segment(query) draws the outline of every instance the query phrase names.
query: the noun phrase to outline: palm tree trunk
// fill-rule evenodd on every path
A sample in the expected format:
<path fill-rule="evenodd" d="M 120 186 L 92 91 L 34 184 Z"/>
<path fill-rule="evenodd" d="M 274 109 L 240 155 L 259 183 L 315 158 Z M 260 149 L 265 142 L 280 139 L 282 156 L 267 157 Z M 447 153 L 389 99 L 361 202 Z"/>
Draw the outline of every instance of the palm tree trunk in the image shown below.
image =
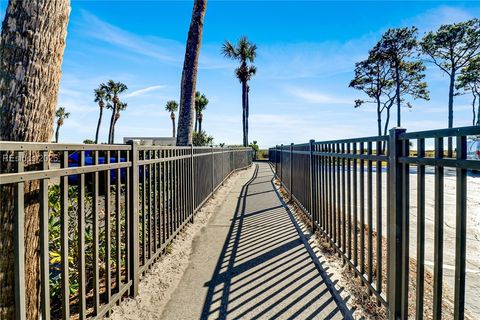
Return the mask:
<path fill-rule="evenodd" d="M 247 147 L 249 143 L 249 122 L 248 124 L 249 118 L 249 92 L 250 88 L 247 82 L 246 99 L 246 107 L 245 126 L 245 135 L 246 143 Z"/>
<path fill-rule="evenodd" d="M 114 135 L 114 130 L 115 116 L 117 111 L 117 107 L 115 102 L 114 104 L 114 109 L 113 107 L 112 113 L 109 130 L 108 143 L 111 144 L 113 143 Z"/>
<path fill-rule="evenodd" d="M 59 130 L 60 126 L 58 123 L 56 128 L 55 135 L 55 143 L 58 143 L 59 134 Z"/>
<path fill-rule="evenodd" d="M 246 135 L 246 110 L 247 98 L 246 100 L 247 92 L 247 84 L 244 80 L 244 82 L 242 82 L 242 121 L 243 141 L 243 145 L 245 148 L 248 144 L 247 138 Z"/>
<path fill-rule="evenodd" d="M 198 132 L 197 127 L 198 129 L 198 115 L 196 111 L 195 113 L 195 121 L 194 132 Z"/>
<path fill-rule="evenodd" d="M 172 137 L 174 138 L 176 137 L 175 126 L 175 118 L 174 116 L 171 117 L 172 123 Z M 173 113 L 171 114 L 173 115 Z"/>
<path fill-rule="evenodd" d="M 48 0 L 26 1 L 10 0 L 8 4 L 2 27 L 1 40 L 0 68 L 2 72 L 0 79 L 0 103 L 2 110 L 0 129 L 0 140 L 30 142 L 51 142 L 52 129 L 61 73 L 61 67 L 65 45 L 66 33 L 70 10 L 70 0 Z M 38 237 L 39 225 L 39 185 L 37 180 L 25 183 L 25 271 L 25 286 L 26 290 L 25 301 L 27 319 L 39 319 L 39 241 Z M 0 276 L 0 319 L 8 319 L 19 318 L 15 313 L 14 299 L 13 232 L 14 206 L 13 186 L 5 186 L 0 189 Z M 2 162 L 2 173 L 13 168 L 14 162 Z M 39 163 L 26 163 L 26 171 L 39 167 Z M 27 159 L 36 159 L 36 154 L 25 154 Z"/>
<path fill-rule="evenodd" d="M 95 144 L 99 143 L 98 142 L 99 132 L 101 124 L 101 122 L 103 114 L 103 109 L 101 106 L 100 111 L 100 112 L 97 126 L 95 138 Z"/>
<path fill-rule="evenodd" d="M 202 119 L 199 118 L 198 121 L 198 127 L 199 131 L 198 131 L 201 135 L 202 129 Z"/>
<path fill-rule="evenodd" d="M 205 12 L 206 12 L 207 0 L 195 0 L 193 9 L 191 22 L 188 34 L 184 63 L 181 82 L 181 90 L 177 139 L 177 145 L 182 146 L 192 144 L 192 130 L 194 119 L 194 107 L 198 62 L 200 51 Z"/>

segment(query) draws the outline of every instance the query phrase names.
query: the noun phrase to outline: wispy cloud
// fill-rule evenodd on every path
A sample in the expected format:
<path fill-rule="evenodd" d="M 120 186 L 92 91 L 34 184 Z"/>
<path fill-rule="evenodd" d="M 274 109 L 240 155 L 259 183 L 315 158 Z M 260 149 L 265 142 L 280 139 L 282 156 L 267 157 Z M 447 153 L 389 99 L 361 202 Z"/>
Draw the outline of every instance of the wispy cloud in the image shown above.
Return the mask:
<path fill-rule="evenodd" d="M 156 91 L 166 87 L 163 85 L 153 85 L 155 86 L 150 86 L 140 89 L 134 91 L 124 95 L 125 98 L 129 98 L 134 97 L 141 96 L 153 91 Z"/>
<path fill-rule="evenodd" d="M 84 33 L 89 37 L 109 44 L 131 52 L 136 54 L 134 58 L 138 55 L 154 59 L 162 63 L 181 68 L 183 64 L 183 57 L 185 48 L 185 44 L 175 40 L 163 38 L 155 36 L 141 36 L 130 32 L 104 21 L 87 11 L 82 10 L 82 19 L 79 24 Z M 202 53 L 199 59 L 199 69 L 214 69 L 229 68 L 230 64 L 220 56 L 220 52 L 219 45 L 204 44 L 202 48 Z M 114 51 L 110 54 L 119 54 Z"/>
<path fill-rule="evenodd" d="M 310 91 L 302 88 L 292 87 L 286 87 L 286 91 L 295 97 L 302 100 L 303 102 L 315 104 L 352 104 L 353 99 L 348 99 L 341 97 L 337 96 L 333 96 L 323 93 L 319 91 Z"/>
<path fill-rule="evenodd" d="M 161 62 L 172 64 L 180 66 L 182 61 L 177 53 L 181 50 L 183 46 L 179 42 L 167 39 L 156 37 L 150 37 L 146 41 L 146 37 L 142 37 L 113 25 L 106 22 L 94 15 L 84 10 L 83 11 L 80 26 L 89 37 L 129 50 L 135 53 L 155 59 Z"/>
<path fill-rule="evenodd" d="M 431 31 L 435 30 L 442 25 L 447 24 L 456 23 L 470 19 L 475 16 L 471 7 L 468 11 L 459 7 L 443 6 L 439 6 L 439 7 L 431 9 L 421 14 L 409 19 L 404 20 L 404 25 L 414 25 L 419 28 L 420 33 Z M 480 14 L 480 10 L 477 9 L 477 14 Z"/>

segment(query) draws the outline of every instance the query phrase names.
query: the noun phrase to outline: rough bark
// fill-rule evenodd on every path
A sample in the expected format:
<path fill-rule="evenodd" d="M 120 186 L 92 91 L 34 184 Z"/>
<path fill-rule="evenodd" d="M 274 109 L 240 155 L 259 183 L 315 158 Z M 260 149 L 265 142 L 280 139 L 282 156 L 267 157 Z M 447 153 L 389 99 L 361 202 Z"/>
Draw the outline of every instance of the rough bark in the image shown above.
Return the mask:
<path fill-rule="evenodd" d="M 9 0 L 3 25 L 0 46 L 0 100 L 1 112 L 0 139 L 10 141 L 50 142 L 52 137 L 52 127 L 61 73 L 61 66 L 65 44 L 67 27 L 70 11 L 70 0 L 33 0 L 29 1 Z M 38 181 L 25 182 L 25 274 L 27 319 L 39 319 L 39 257 L 38 236 L 39 226 Z M 0 192 L 0 277 L 0 319 L 13 319 L 15 310 L 14 299 L 13 236 L 12 232 L 14 213 L 12 187 L 4 187 Z M 14 163 L 3 163 L 2 170 L 11 170 Z M 26 170 L 38 165 L 35 160 L 26 164 Z M 32 154 L 26 156 L 33 160 Z"/>
<path fill-rule="evenodd" d="M 202 119 L 203 118 L 199 117 L 198 122 L 198 129 L 199 131 L 197 132 L 201 133 L 202 131 Z"/>
<path fill-rule="evenodd" d="M 175 126 L 175 115 L 172 111 L 171 117 L 172 123 L 172 137 L 174 138 L 176 137 Z"/>
<path fill-rule="evenodd" d="M 99 132 L 101 124 L 103 113 L 103 107 L 100 107 L 100 111 L 97 127 L 95 137 L 95 144 L 99 143 L 98 142 Z"/>
<path fill-rule="evenodd" d="M 188 34 L 184 63 L 182 74 L 178 125 L 177 136 L 177 145 L 182 146 L 192 144 L 192 133 L 195 109 L 195 98 L 196 84 L 198 65 L 198 60 L 200 52 L 205 12 L 206 12 L 207 0 L 195 0 L 193 9 L 191 22 Z"/>
<path fill-rule="evenodd" d="M 113 105 L 114 105 L 112 112 L 112 115 L 110 121 L 109 134 L 108 138 L 108 142 L 109 144 L 113 144 L 114 138 L 114 130 L 115 118 L 117 111 L 117 105 L 114 101 Z"/>
<path fill-rule="evenodd" d="M 247 93 L 247 85 L 246 81 L 243 81 L 242 84 L 242 123 L 243 141 L 243 145 L 245 148 L 248 144 L 247 138 L 246 135 L 246 111 L 247 97 L 246 99 Z"/>
<path fill-rule="evenodd" d="M 245 132 L 246 146 L 250 145 L 249 144 L 249 92 L 250 88 L 247 82 L 246 99 L 246 107 L 245 126 Z"/>
<path fill-rule="evenodd" d="M 198 132 L 198 115 L 195 111 L 195 121 L 194 132 Z"/>
<path fill-rule="evenodd" d="M 58 143 L 59 136 L 59 132 L 60 126 L 58 123 L 56 128 L 55 135 L 55 143 Z"/>

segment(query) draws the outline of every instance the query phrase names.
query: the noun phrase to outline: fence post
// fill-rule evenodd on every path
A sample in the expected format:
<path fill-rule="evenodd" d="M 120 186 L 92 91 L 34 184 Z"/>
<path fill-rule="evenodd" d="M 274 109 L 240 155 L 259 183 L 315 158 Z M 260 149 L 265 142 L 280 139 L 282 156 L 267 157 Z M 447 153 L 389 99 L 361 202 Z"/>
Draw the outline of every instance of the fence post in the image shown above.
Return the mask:
<path fill-rule="evenodd" d="M 284 170 L 283 165 L 283 149 L 284 145 L 282 143 L 280 147 L 281 148 L 280 155 L 280 168 L 281 168 L 280 177 L 281 187 L 283 183 L 283 168 Z"/>
<path fill-rule="evenodd" d="M 388 151 L 389 155 L 389 198 L 389 207 L 387 220 L 389 261 L 387 278 L 389 279 L 388 288 L 389 320 L 401 319 L 402 315 L 402 298 L 403 284 L 402 280 L 404 271 L 403 265 L 402 244 L 404 243 L 403 234 L 404 227 L 402 214 L 404 211 L 404 202 L 402 198 L 403 173 L 402 165 L 398 160 L 403 154 L 402 142 L 398 137 L 407 130 L 399 128 L 394 128 L 390 130 Z"/>
<path fill-rule="evenodd" d="M 136 143 L 132 140 L 128 141 L 128 143 L 131 147 L 130 151 L 131 167 L 129 168 L 130 182 L 129 190 L 130 188 L 129 211 L 129 220 L 131 224 L 129 230 L 130 232 L 129 237 L 130 241 L 129 246 L 130 255 L 129 268 L 130 278 L 132 282 L 132 286 L 130 292 L 130 296 L 134 297 L 138 295 L 139 285 L 139 214 L 138 210 L 139 204 L 139 164 L 138 166 L 139 156 Z"/>
<path fill-rule="evenodd" d="M 278 179 L 278 173 L 277 175 L 278 171 L 278 145 L 276 145 L 275 148 L 275 175 Z"/>
<path fill-rule="evenodd" d="M 289 198 L 289 202 L 293 201 L 292 200 L 293 192 L 292 186 L 293 188 L 293 177 L 292 173 L 293 161 L 293 143 L 290 144 L 289 155 L 289 193 L 290 191 Z"/>
<path fill-rule="evenodd" d="M 222 185 L 223 185 L 225 177 L 224 164 L 224 147 L 222 144 L 221 149 L 221 156 L 222 172 Z"/>
<path fill-rule="evenodd" d="M 211 150 L 211 154 L 212 170 L 212 180 L 211 195 L 213 196 L 215 185 L 214 187 L 215 176 L 214 172 L 215 174 L 214 154 L 214 150 L 213 145 L 210 146 Z"/>
<path fill-rule="evenodd" d="M 194 169 L 194 149 L 192 144 L 190 145 L 191 159 L 191 166 L 190 170 L 191 176 L 191 205 L 192 209 L 191 216 L 191 223 L 195 222 L 194 221 L 195 205 L 195 188 Z"/>
<path fill-rule="evenodd" d="M 311 139 L 309 145 L 309 176 L 310 184 L 309 182 L 310 190 L 310 209 L 312 229 L 312 233 L 315 233 L 316 229 L 315 215 L 314 212 L 315 212 L 314 207 L 314 188 L 315 190 L 313 175 L 314 175 L 313 168 L 313 153 L 315 140 Z"/>

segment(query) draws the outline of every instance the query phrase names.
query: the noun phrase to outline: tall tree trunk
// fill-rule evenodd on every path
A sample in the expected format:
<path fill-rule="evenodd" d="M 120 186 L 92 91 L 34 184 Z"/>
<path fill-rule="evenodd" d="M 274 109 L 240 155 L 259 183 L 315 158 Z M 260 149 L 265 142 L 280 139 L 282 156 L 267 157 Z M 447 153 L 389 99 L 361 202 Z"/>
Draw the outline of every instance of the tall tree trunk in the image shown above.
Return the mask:
<path fill-rule="evenodd" d="M 397 127 L 400 128 L 401 126 L 401 106 L 400 87 L 400 74 L 399 67 L 400 69 L 399 63 L 397 60 L 395 63 L 395 73 L 396 89 L 396 93 L 397 113 Z"/>
<path fill-rule="evenodd" d="M 97 126 L 95 138 L 95 144 L 99 143 L 98 142 L 99 132 L 101 124 L 101 122 L 103 114 L 103 107 L 100 107 L 100 112 Z"/>
<path fill-rule="evenodd" d="M 172 114 L 171 118 L 172 122 L 172 137 L 174 138 L 176 137 L 175 126 L 175 117 L 173 113 Z"/>
<path fill-rule="evenodd" d="M 195 95 L 198 64 L 198 60 L 200 52 L 204 20 L 207 4 L 207 0 L 195 0 L 193 9 L 191 22 L 188 34 L 184 63 L 181 82 L 181 89 L 177 138 L 177 145 L 182 146 L 192 144 L 192 130 L 194 118 L 195 104 Z"/>
<path fill-rule="evenodd" d="M 114 140 L 115 128 L 117 122 L 120 117 L 120 114 L 118 110 L 117 111 L 114 116 L 113 122 L 111 128 L 111 139 L 110 144 L 114 144 Z"/>
<path fill-rule="evenodd" d="M 472 125 L 475 126 L 476 124 L 476 96 L 474 93 L 473 95 L 472 110 L 473 114 L 473 118 Z"/>
<path fill-rule="evenodd" d="M 196 111 L 195 113 L 195 121 L 194 132 L 198 132 L 198 115 Z"/>
<path fill-rule="evenodd" d="M 454 94 L 455 74 L 455 70 L 452 66 L 452 69 L 450 73 L 449 95 L 448 106 L 448 128 L 453 128 L 453 104 Z M 448 147 L 447 156 L 452 158 L 453 154 L 453 142 L 452 137 L 448 137 Z"/>
<path fill-rule="evenodd" d="M 247 102 L 246 98 L 247 94 L 247 85 L 246 81 L 243 81 L 242 84 L 242 123 L 243 141 L 243 145 L 245 148 L 248 144 L 248 143 L 246 136 L 246 106 Z"/>
<path fill-rule="evenodd" d="M 476 125 L 479 126 L 480 126 L 480 96 L 479 96 L 477 101 L 478 101 L 477 117 L 477 120 Z"/>
<path fill-rule="evenodd" d="M 245 128 L 245 134 L 246 144 L 248 147 L 249 143 L 249 92 L 250 88 L 247 82 L 246 99 L 246 105 Z"/>
<path fill-rule="evenodd" d="M 381 111 L 381 103 L 379 99 L 377 99 L 377 122 L 378 136 L 381 136 L 382 134 L 382 128 Z"/>
<path fill-rule="evenodd" d="M 198 131 L 201 135 L 202 129 L 202 120 L 201 116 L 198 120 L 198 130 L 200 131 Z"/>
<path fill-rule="evenodd" d="M 58 123 L 56 128 L 55 135 L 55 143 L 58 143 L 59 136 L 59 132 L 60 126 Z"/>
<path fill-rule="evenodd" d="M 390 106 L 386 108 L 387 113 L 385 121 L 384 130 L 384 135 L 387 135 L 388 133 L 388 129 L 390 118 L 390 114 L 391 104 Z M 385 141 L 384 140 L 383 147 L 383 153 L 386 149 L 386 146 L 387 142 Z"/>
<path fill-rule="evenodd" d="M 114 128 L 115 118 L 117 111 L 117 105 L 114 101 L 114 107 L 112 111 L 112 115 L 111 117 L 109 131 L 108 142 L 109 144 L 113 144 L 114 134 Z"/>
<path fill-rule="evenodd" d="M 6 141 L 39 142 L 51 142 L 52 129 L 61 73 L 61 67 L 65 45 L 67 27 L 70 11 L 70 0 L 41 0 L 31 1 L 9 0 L 2 28 L 0 47 L 0 69 L 2 73 L 0 80 L 0 102 L 1 110 L 0 139 Z M 39 225 L 38 181 L 25 182 L 25 286 L 26 290 L 25 301 L 27 319 L 39 319 L 39 241 L 38 237 Z M 14 292 L 13 222 L 14 218 L 13 188 L 4 186 L 0 191 L 0 285 L 0 319 L 15 319 Z M 13 169 L 14 162 L 3 162 L 2 173 Z M 26 170 L 40 166 L 34 160 L 26 164 Z M 27 159 L 34 159 L 35 157 L 27 154 Z"/>

